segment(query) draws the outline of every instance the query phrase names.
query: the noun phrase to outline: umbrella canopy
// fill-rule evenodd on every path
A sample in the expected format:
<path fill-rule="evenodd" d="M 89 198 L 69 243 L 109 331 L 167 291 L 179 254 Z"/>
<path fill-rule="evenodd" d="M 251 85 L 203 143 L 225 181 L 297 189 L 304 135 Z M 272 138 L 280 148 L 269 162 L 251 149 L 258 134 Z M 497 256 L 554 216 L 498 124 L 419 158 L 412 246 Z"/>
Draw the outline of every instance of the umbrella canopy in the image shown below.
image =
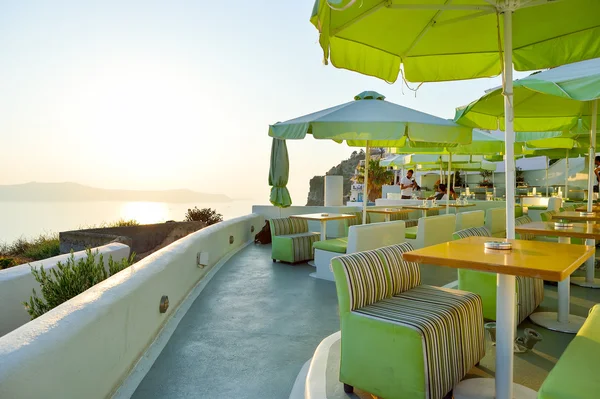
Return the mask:
<path fill-rule="evenodd" d="M 288 182 L 289 172 L 289 161 L 287 148 L 285 140 L 278 139 L 274 138 L 272 144 L 269 177 L 269 185 L 272 186 L 270 197 L 270 202 L 274 205 L 282 208 L 289 207 L 292 203 L 292 201 L 288 190 L 286 186 Z"/>
<path fill-rule="evenodd" d="M 589 60 L 562 66 L 542 72 L 532 74 L 528 77 L 513 81 L 515 102 L 514 117 L 514 130 L 522 132 L 545 131 L 567 131 L 578 128 L 587 128 L 588 135 L 591 122 L 591 109 L 593 100 L 600 98 L 600 58 Z M 455 120 L 463 125 L 487 129 L 505 129 L 504 118 L 504 98 L 502 88 L 496 88 L 464 107 L 457 109 Z"/>
<path fill-rule="evenodd" d="M 514 43 L 512 54 L 515 69 L 521 71 L 548 68 L 600 56 L 600 3 L 596 0 L 580 0 L 558 1 L 551 0 L 525 1 L 466 0 L 450 2 L 443 0 L 386 1 L 378 0 L 316 0 L 310 22 L 319 30 L 319 42 L 323 51 L 325 63 L 331 62 L 335 67 L 351 70 L 392 82 L 396 81 L 402 64 L 406 80 L 417 82 L 456 80 L 495 76 L 502 72 L 502 52 L 505 44 L 498 29 L 504 23 L 505 10 L 512 10 L 513 39 Z"/>
<path fill-rule="evenodd" d="M 421 112 L 386 101 L 384 96 L 371 90 L 356 95 L 353 101 L 284 122 L 279 122 L 270 126 L 269 136 L 285 139 L 304 139 L 307 134 L 312 134 L 315 139 L 329 139 L 339 142 L 346 141 L 348 145 L 366 147 L 368 140 L 370 146 L 385 147 L 401 147 L 418 142 L 420 146 L 455 146 L 459 144 L 468 144 L 471 140 L 471 129 L 463 126 L 458 125 L 451 121 Z"/>

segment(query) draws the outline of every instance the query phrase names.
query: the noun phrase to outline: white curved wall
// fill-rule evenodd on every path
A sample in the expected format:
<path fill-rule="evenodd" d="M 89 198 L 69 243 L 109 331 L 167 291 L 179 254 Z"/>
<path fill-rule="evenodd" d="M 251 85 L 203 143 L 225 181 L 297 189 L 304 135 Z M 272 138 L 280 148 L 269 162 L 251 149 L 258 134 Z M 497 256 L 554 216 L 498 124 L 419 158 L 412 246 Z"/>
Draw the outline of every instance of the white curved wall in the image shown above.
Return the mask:
<path fill-rule="evenodd" d="M 0 338 L 0 398 L 105 398 L 113 393 L 174 311 L 192 289 L 223 256 L 238 249 L 253 238 L 264 224 L 264 217 L 253 214 L 212 225 L 192 234 L 164 248 L 33 321 Z M 199 251 L 209 251 L 209 265 L 203 268 L 196 266 L 196 256 Z M 158 312 L 161 295 L 169 295 L 170 307 L 165 314 Z M 230 236 L 234 237 L 234 244 L 229 243 Z"/>
<path fill-rule="evenodd" d="M 58 262 L 66 263 L 71 254 L 65 254 L 39 261 L 13 267 L 4 270 L 0 270 L 0 337 L 30 321 L 30 317 L 25 308 L 23 302 L 28 301 L 34 288 L 39 295 L 40 292 L 40 286 L 32 275 L 30 265 L 37 268 L 43 266 L 45 270 L 50 270 L 56 268 Z M 94 253 L 103 255 L 105 266 L 108 266 L 109 257 L 112 256 L 113 260 L 118 261 L 129 256 L 130 248 L 126 245 L 118 243 L 112 243 L 93 249 Z M 75 261 L 87 256 L 85 251 L 74 252 Z"/>

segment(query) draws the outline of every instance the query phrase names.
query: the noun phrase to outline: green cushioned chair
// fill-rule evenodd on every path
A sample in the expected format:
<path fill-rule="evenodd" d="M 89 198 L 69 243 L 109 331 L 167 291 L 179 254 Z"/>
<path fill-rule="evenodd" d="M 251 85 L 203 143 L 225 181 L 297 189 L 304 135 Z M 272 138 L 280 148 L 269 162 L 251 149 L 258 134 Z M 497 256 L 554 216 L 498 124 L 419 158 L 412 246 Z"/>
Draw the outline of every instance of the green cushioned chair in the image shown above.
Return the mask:
<path fill-rule="evenodd" d="M 413 249 L 407 242 L 374 250 L 334 258 L 332 264 L 338 297 L 341 329 L 341 351 L 340 378 L 346 392 L 352 392 L 353 386 L 382 398 L 441 399 L 485 356 L 482 306 L 480 296 L 467 292 L 424 285 L 420 285 L 420 273 L 418 264 L 403 261 L 402 254 Z"/>
<path fill-rule="evenodd" d="M 313 244 L 320 239 L 320 233 L 312 232 L 308 232 L 308 220 L 296 218 L 276 218 L 269 220 L 270 224 L 272 240 L 272 259 L 292 263 L 302 262 L 313 259 Z"/>
<path fill-rule="evenodd" d="M 406 228 L 416 226 L 418 225 L 418 219 L 409 219 L 409 213 L 400 213 L 398 214 L 394 214 L 390 215 L 390 221 L 396 221 L 403 220 L 405 223 Z"/>
<path fill-rule="evenodd" d="M 543 205 L 537 206 L 537 205 L 535 206 L 528 206 L 529 211 L 530 210 L 534 210 L 545 211 L 547 210 L 547 206 L 541 206 Z"/>
<path fill-rule="evenodd" d="M 516 205 L 515 208 L 515 218 L 517 218 L 523 216 L 523 207 L 520 205 Z"/>
<path fill-rule="evenodd" d="M 485 219 L 485 225 L 489 230 L 492 236 L 502 238 L 506 237 L 506 208 L 492 208 L 486 210 Z"/>
<path fill-rule="evenodd" d="M 538 399 L 597 399 L 600 395 L 600 380 L 599 376 L 600 362 L 600 305 L 596 305 L 590 311 L 584 324 L 575 337 L 570 343 L 538 391 Z"/>
<path fill-rule="evenodd" d="M 548 222 L 552 220 L 552 216 L 557 214 L 557 212 L 553 210 L 551 211 L 547 211 L 540 214 L 541 221 Z"/>
<path fill-rule="evenodd" d="M 333 252 L 345 254 L 347 249 L 348 241 L 348 237 L 342 237 L 344 238 L 330 239 L 323 241 L 318 241 L 313 244 L 313 248 L 331 252 Z"/>
<path fill-rule="evenodd" d="M 521 216 L 516 218 L 515 221 L 515 226 L 523 225 L 524 224 L 530 223 L 533 221 L 532 220 L 529 216 L 525 215 L 526 216 Z M 515 236 L 516 239 L 528 240 L 532 240 L 536 237 L 532 234 L 524 234 L 516 233 Z"/>
<path fill-rule="evenodd" d="M 417 235 L 417 231 L 418 227 L 417 226 L 413 226 L 411 227 L 407 227 L 405 230 L 405 237 L 408 239 L 416 239 Z"/>
<path fill-rule="evenodd" d="M 497 277 L 496 273 L 492 273 L 463 269 L 458 269 L 458 289 L 473 292 L 481 296 L 483 305 L 483 314 L 486 319 L 492 320 L 496 320 L 496 289 Z M 543 299 L 544 293 L 543 280 L 517 276 L 516 278 L 518 307 L 517 314 L 518 323 L 524 321 L 539 305 Z M 459 239 L 474 236 L 491 236 L 490 230 L 485 227 L 480 227 L 458 231 L 453 234 L 453 239 Z"/>

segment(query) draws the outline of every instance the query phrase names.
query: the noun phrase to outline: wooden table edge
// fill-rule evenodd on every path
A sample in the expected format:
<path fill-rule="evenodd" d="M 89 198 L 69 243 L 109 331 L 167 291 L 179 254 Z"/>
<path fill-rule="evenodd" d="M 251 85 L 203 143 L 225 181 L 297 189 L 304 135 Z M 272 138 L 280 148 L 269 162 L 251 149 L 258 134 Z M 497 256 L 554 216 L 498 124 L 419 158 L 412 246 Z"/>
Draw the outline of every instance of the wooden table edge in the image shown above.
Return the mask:
<path fill-rule="evenodd" d="M 545 236 L 562 237 L 577 238 L 599 240 L 600 238 L 600 232 L 593 234 L 573 231 L 566 228 L 564 230 L 545 230 L 531 229 L 523 228 L 521 224 L 521 226 L 515 226 L 515 231 L 516 233 L 536 235 L 537 236 Z M 553 233 L 559 233 L 557 234 L 551 234 Z"/>
<path fill-rule="evenodd" d="M 355 215 L 351 215 L 345 214 L 347 215 L 339 215 L 331 217 L 332 216 L 323 216 L 321 219 L 317 218 L 309 217 L 305 217 L 302 215 L 291 215 L 288 217 L 292 218 L 296 218 L 315 221 L 327 221 L 336 220 L 347 219 L 356 217 Z"/>

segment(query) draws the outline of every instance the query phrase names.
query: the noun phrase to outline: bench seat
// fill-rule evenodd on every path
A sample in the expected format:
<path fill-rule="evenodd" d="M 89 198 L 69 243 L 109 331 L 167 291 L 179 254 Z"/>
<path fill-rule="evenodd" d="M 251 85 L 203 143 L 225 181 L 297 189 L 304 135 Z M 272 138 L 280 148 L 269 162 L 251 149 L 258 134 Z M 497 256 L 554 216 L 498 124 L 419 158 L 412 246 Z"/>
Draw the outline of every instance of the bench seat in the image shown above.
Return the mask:
<path fill-rule="evenodd" d="M 348 237 L 342 237 L 342 238 L 323 240 L 325 241 L 318 241 L 313 244 L 313 248 L 316 249 L 332 252 L 344 254 L 346 253 L 348 242 Z"/>
<path fill-rule="evenodd" d="M 545 211 L 547 210 L 547 206 L 539 206 L 535 205 L 537 206 L 527 206 L 528 210 L 536 210 Z"/>
<path fill-rule="evenodd" d="M 599 397 L 600 387 L 599 371 L 600 367 L 600 305 L 596 305 L 590 310 L 588 318 L 576 336 L 568 346 L 538 391 L 538 399 L 594 399 Z"/>
<path fill-rule="evenodd" d="M 417 226 L 413 226 L 411 227 L 407 227 L 405 230 L 405 237 L 408 239 L 416 239 L 417 235 L 417 231 L 418 227 Z"/>

